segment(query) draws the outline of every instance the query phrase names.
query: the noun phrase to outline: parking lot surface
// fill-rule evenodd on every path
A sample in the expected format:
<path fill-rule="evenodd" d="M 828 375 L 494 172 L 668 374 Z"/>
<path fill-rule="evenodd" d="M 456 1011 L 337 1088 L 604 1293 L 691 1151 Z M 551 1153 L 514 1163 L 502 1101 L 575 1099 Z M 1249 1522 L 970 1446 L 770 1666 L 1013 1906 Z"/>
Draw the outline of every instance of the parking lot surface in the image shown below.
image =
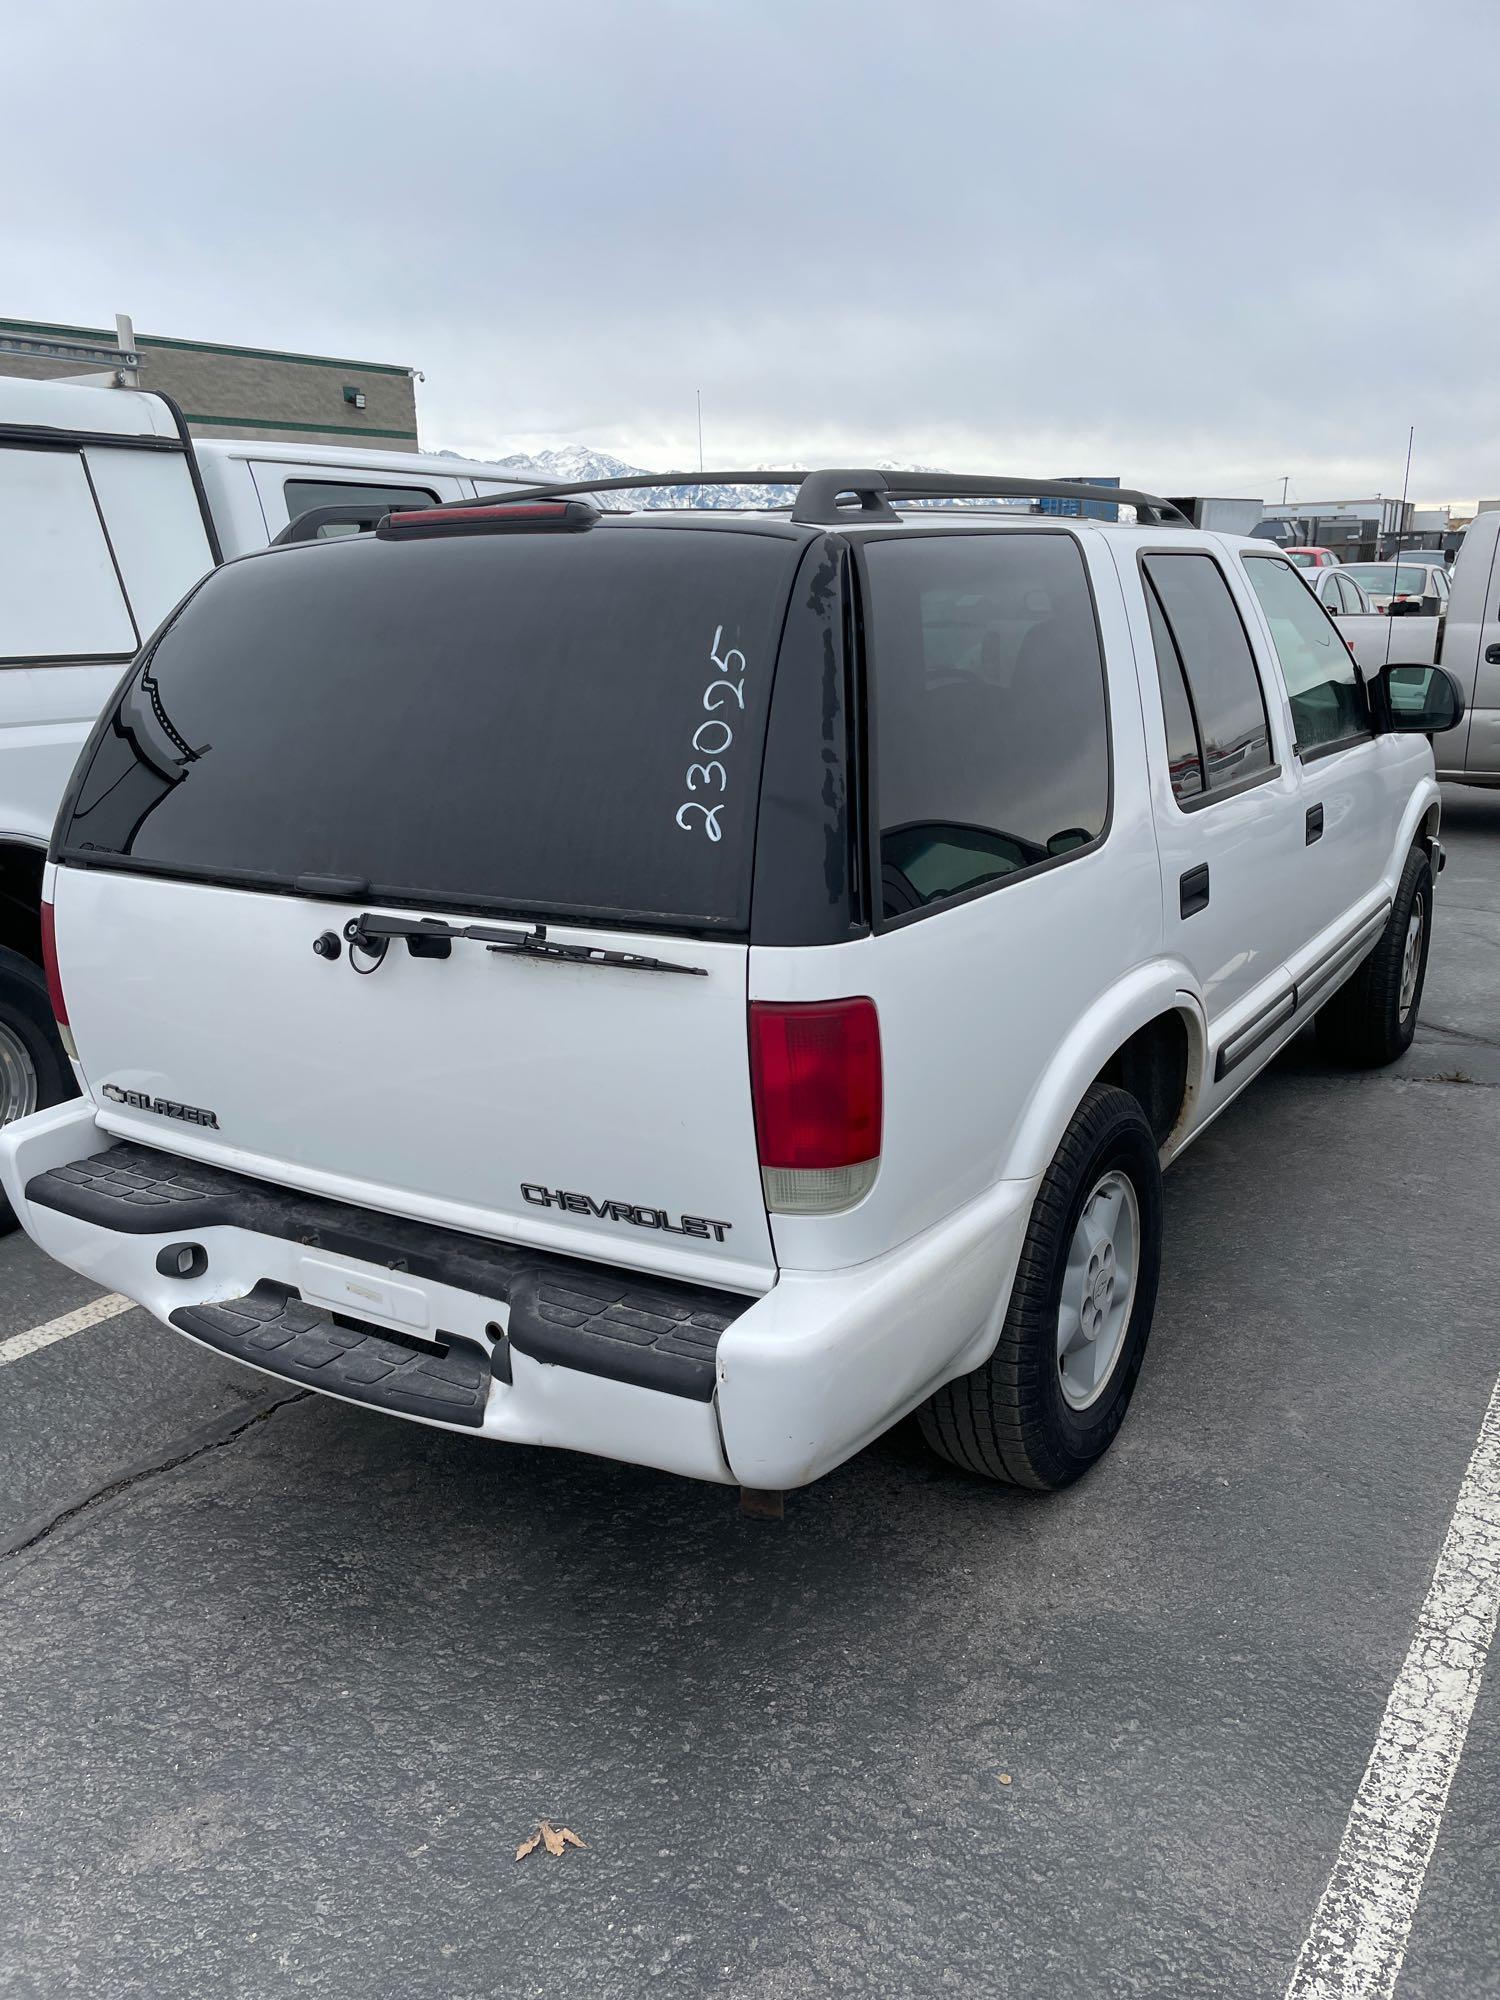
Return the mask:
<path fill-rule="evenodd" d="M 1129 1422 L 1103 1465 L 1069 1493 L 1046 1499 L 987 1487 L 929 1461 L 905 1429 L 790 1501 L 781 1525 L 742 1519 L 732 1493 L 597 1461 L 478 1444 L 299 1393 L 215 1359 L 131 1309 L 0 1364 L 0 1993 L 19 1995 L 688 1995 L 1282 1996 L 1313 1918 L 1445 1536 L 1500 1362 L 1500 795 L 1448 790 L 1434 950 L 1418 1044 L 1391 1072 L 1332 1074 L 1304 1036 L 1168 1176 L 1166 1265 L 1152 1344 Z M 1500 1672 L 1482 1684 L 1396 1987 L 1401 2000 L 1500 1994 Z M 85 1306 L 98 1292 L 15 1237 L 0 1244 L 0 1342 Z M 576 1830 L 585 1847 L 512 1859 L 542 1816 Z"/>

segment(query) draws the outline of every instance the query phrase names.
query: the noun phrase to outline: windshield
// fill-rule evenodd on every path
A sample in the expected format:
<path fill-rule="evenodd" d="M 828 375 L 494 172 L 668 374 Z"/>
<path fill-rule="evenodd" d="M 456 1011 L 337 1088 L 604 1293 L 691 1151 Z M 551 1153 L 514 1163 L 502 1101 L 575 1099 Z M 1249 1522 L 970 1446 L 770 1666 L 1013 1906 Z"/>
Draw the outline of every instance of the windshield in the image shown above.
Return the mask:
<path fill-rule="evenodd" d="M 747 927 L 756 800 L 774 654 L 801 538 L 787 533 L 601 526 L 570 533 L 502 532 L 400 541 L 366 536 L 254 556 L 211 575 L 132 674 L 97 738 L 58 837 L 61 856 L 113 857 L 157 871 L 318 893 L 306 878 L 341 878 L 338 893 L 384 902 L 430 903 L 731 930 Z"/>
<path fill-rule="evenodd" d="M 1387 563 L 1372 563 L 1346 566 L 1345 573 L 1353 577 L 1374 595 L 1428 595 L 1434 587 L 1429 582 L 1429 574 L 1427 568 L 1404 564 L 1397 566 Z"/>
<path fill-rule="evenodd" d="M 1317 566 L 1317 557 L 1308 549 L 1292 549 L 1285 552 L 1288 559 L 1299 568 L 1309 568 Z"/>

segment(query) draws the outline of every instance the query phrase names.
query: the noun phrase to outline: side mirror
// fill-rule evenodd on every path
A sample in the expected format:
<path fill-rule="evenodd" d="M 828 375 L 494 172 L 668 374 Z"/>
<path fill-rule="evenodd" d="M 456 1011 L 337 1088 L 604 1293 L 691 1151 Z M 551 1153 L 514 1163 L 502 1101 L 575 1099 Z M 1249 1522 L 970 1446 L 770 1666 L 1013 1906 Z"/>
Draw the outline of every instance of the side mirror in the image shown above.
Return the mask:
<path fill-rule="evenodd" d="M 1390 664 L 1382 668 L 1377 681 L 1385 712 L 1386 729 L 1393 732 L 1437 734 L 1455 727 L 1462 719 L 1466 708 L 1461 691 L 1452 674 L 1439 666 Z"/>

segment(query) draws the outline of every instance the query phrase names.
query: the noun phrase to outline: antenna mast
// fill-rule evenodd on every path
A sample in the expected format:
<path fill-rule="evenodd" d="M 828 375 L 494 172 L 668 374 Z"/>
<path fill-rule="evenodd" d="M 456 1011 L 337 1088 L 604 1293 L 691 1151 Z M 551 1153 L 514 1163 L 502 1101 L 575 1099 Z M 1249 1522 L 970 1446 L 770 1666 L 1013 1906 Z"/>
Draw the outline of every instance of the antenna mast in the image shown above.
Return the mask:
<path fill-rule="evenodd" d="M 1390 621 L 1396 597 L 1396 587 L 1399 581 L 1399 568 L 1402 538 L 1404 531 L 1414 436 L 1414 424 L 1409 429 L 1408 443 L 1395 550 L 1390 604 L 1387 608 L 1388 626 L 1385 653 L 1385 664 L 1389 665 L 1393 636 L 1393 626 Z"/>

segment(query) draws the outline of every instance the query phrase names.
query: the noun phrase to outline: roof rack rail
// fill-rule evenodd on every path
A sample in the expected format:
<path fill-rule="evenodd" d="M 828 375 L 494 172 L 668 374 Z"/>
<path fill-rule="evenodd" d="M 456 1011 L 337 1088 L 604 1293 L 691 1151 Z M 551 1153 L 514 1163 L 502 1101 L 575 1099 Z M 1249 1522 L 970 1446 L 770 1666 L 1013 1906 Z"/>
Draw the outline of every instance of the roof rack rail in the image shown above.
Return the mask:
<path fill-rule="evenodd" d="M 389 500 L 352 499 L 314 507 L 294 517 L 272 540 L 270 547 L 281 547 L 322 539 L 321 531 L 326 526 L 352 527 L 359 531 L 373 530 L 381 519 L 392 511 Z"/>
<path fill-rule="evenodd" d="M 486 496 L 496 503 L 589 494 L 710 485 L 790 486 L 799 489 L 790 519 L 808 525 L 840 525 L 855 517 L 889 521 L 899 519 L 892 502 L 952 498 L 1053 498 L 1133 506 L 1142 525 L 1191 524 L 1172 502 L 1134 489 L 1096 486 L 1079 481 L 952 474 L 938 472 L 834 468 L 810 470 L 751 470 L 685 471 L 537 485 Z M 443 503 L 448 506 L 474 505 L 473 501 Z"/>

